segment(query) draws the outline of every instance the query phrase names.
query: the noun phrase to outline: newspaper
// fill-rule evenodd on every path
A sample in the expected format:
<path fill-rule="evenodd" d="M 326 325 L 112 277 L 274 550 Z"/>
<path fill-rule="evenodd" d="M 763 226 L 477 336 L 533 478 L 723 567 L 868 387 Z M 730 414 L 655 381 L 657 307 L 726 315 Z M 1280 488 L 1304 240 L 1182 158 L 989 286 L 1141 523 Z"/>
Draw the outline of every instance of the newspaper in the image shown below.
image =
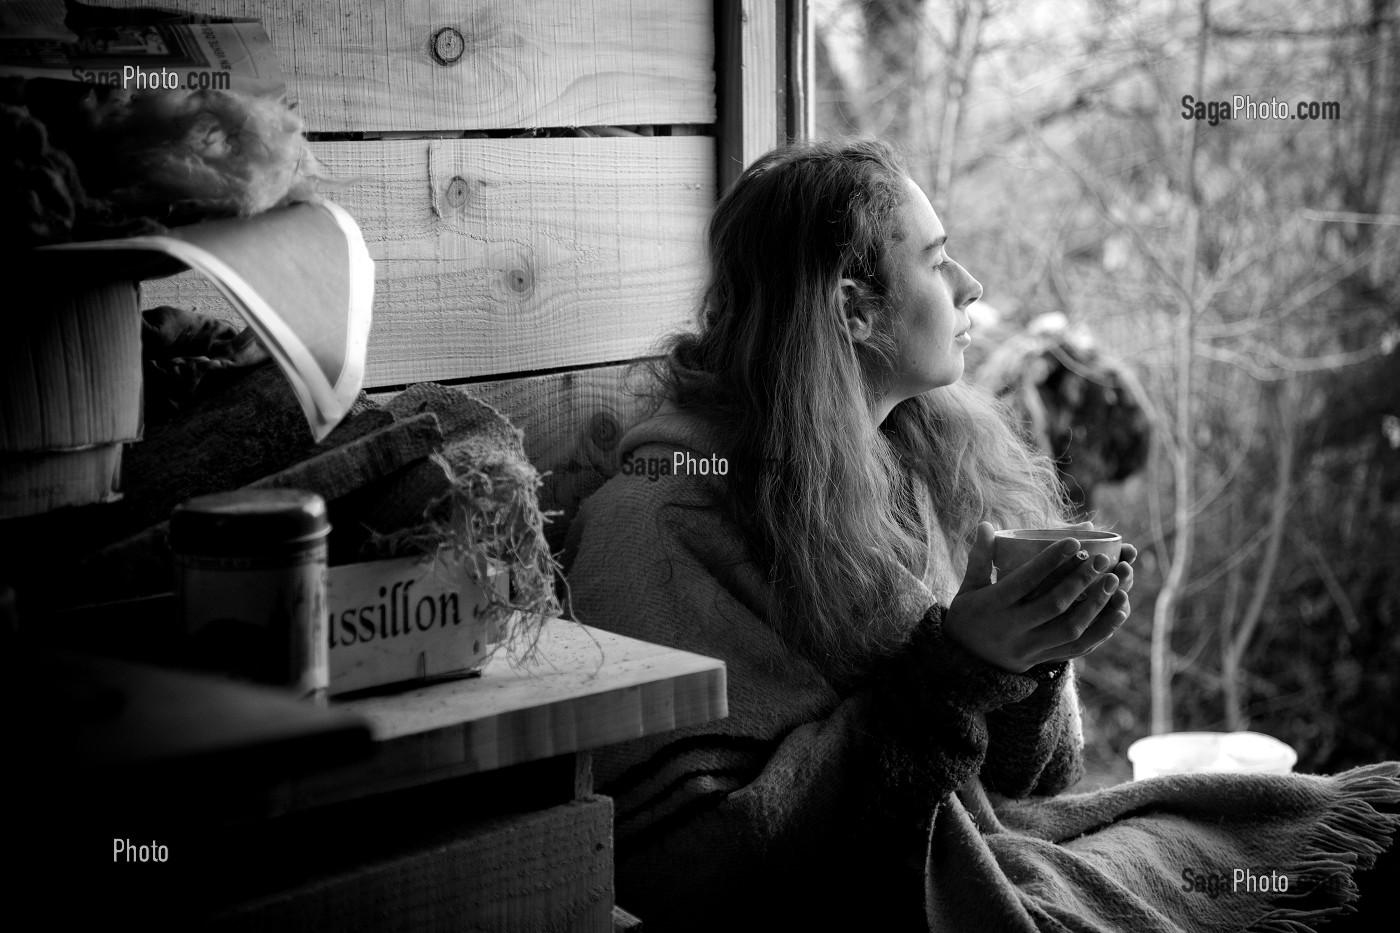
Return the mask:
<path fill-rule="evenodd" d="M 374 287 L 374 265 L 355 220 L 331 201 L 301 203 L 243 219 L 220 220 L 172 228 L 167 234 L 51 245 L 35 249 L 36 258 L 61 263 L 66 259 L 87 277 L 139 277 L 151 268 L 151 258 L 168 257 L 208 278 L 252 328 L 289 379 L 317 442 L 324 438 L 347 413 L 362 387 Z M 166 264 L 160 272 L 180 271 Z"/>
<path fill-rule="evenodd" d="M 285 95 L 287 90 L 273 46 L 260 22 L 219 20 L 205 16 L 155 11 L 107 10 L 80 6 L 70 14 L 61 0 L 26 0 L 16 3 L 0 3 L 0 76 L 65 80 L 137 90 L 159 89 L 232 90 L 255 96 Z"/>

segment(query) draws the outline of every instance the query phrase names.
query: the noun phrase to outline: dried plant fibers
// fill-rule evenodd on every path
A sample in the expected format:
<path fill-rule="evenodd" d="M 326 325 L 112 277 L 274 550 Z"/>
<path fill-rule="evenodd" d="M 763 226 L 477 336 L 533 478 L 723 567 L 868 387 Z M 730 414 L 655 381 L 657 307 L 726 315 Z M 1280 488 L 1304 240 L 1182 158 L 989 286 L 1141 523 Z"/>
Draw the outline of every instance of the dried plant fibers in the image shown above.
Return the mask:
<path fill-rule="evenodd" d="M 419 504 L 416 524 L 390 531 L 383 529 L 370 540 L 374 556 L 383 557 L 417 553 L 434 555 L 447 549 L 469 559 L 478 583 L 484 583 L 488 561 L 501 561 L 511 570 L 510 594 L 503 597 L 484 584 L 491 622 L 503 624 L 504 640 L 513 658 L 528 659 L 536 647 L 544 622 L 561 614 L 554 587 L 559 568 L 542 533 L 546 517 L 537 504 L 541 478 L 525 455 L 521 432 L 494 408 L 454 388 L 431 383 L 413 385 L 389 401 L 386 408 L 400 419 L 430 411 L 438 417 L 445 440 L 443 452 L 433 456 L 435 469 L 410 471 L 393 495 Z"/>

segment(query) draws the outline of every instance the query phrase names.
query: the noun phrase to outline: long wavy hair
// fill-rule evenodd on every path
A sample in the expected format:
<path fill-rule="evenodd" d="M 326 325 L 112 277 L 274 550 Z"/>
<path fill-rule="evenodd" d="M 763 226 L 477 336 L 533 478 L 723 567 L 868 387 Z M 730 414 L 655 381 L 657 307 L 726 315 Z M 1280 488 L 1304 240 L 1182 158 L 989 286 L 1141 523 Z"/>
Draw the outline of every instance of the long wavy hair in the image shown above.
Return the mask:
<path fill-rule="evenodd" d="M 881 258 L 898 231 L 895 214 L 907 195 L 906 170 L 894 149 L 878 141 L 849 139 L 798 144 L 770 152 L 751 165 L 718 203 L 708 230 L 709 277 L 698 333 L 677 334 L 652 369 L 666 398 L 715 424 L 727 439 L 730 470 L 723 507 L 741 531 L 750 552 L 773 584 L 767 619 L 785 639 L 838 679 L 858 675 L 872 659 L 900 645 L 914 621 L 898 608 L 910 572 L 946 593 L 949 580 L 932 580 L 930 527 L 941 529 L 955 568 L 962 566 L 979 520 L 1005 526 L 1064 523 L 1067 508 L 1053 466 L 1012 431 L 1003 408 L 991 395 L 964 381 L 903 401 L 877 426 L 871 414 L 879 389 L 866 374 L 880 371 L 894 347 Z M 857 344 L 847 332 L 838 283 L 844 277 L 858 282 L 858 300 L 874 303 L 875 339 Z M 934 515 L 919 515 L 916 483 L 926 487 Z"/>

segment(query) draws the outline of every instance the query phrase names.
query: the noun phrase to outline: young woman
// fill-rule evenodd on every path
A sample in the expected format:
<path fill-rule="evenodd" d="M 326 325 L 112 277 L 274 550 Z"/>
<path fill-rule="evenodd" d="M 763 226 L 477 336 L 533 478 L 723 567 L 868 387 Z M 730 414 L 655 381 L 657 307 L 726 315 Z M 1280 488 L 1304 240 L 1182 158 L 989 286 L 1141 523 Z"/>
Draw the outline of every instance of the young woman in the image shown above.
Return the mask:
<path fill-rule="evenodd" d="M 756 161 L 719 203 L 709 230 L 711 273 L 699 333 L 678 336 L 656 372 L 662 402 L 621 444 L 625 468 L 586 503 L 570 532 L 572 606 L 579 621 L 726 660 L 730 717 L 715 723 L 633 743 L 596 756 L 599 788 L 616 799 L 617 899 L 653 929 L 985 929 L 1220 930 L 1340 909 L 1348 890 L 1317 893 L 1301 908 L 1258 890 L 1227 899 L 1185 892 L 1183 878 L 1242 868 L 1315 873 L 1317 865 L 1372 858 L 1397 820 L 1373 809 L 1400 798 L 1395 767 L 1331 778 L 1284 806 L 1297 781 L 1140 782 L 1123 792 L 1051 799 L 1079 778 L 1081 737 L 1071 660 L 1092 651 L 1128 619 L 1134 548 L 1125 544 L 1122 562 L 1088 559 L 1071 533 L 1024 566 L 997 580 L 990 565 L 993 527 L 1064 526 L 1066 509 L 1051 465 L 1017 438 L 994 401 L 960 380 L 978 283 L 949 256 L 946 229 L 889 147 L 867 140 L 785 147 Z M 1229 831 L 1194 832 L 1191 823 L 1239 822 Z M 1283 838 L 1254 824 L 1288 827 Z"/>

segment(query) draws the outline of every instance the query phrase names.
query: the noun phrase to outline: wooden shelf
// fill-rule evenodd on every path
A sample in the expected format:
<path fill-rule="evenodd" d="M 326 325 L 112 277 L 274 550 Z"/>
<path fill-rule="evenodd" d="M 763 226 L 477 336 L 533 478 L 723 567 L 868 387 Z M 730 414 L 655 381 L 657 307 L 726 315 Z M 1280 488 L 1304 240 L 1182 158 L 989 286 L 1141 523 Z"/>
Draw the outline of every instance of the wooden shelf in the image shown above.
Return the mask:
<path fill-rule="evenodd" d="M 618 742 L 707 722 L 727 716 L 725 669 L 722 661 L 617 635 L 562 619 L 547 623 L 531 662 L 512 665 L 501 651 L 488 662 L 480 676 L 418 688 L 397 694 L 333 703 L 331 708 L 353 713 L 369 723 L 375 746 L 371 757 L 284 783 L 274 793 L 268 808 L 275 813 L 334 803 L 597 748 Z"/>

